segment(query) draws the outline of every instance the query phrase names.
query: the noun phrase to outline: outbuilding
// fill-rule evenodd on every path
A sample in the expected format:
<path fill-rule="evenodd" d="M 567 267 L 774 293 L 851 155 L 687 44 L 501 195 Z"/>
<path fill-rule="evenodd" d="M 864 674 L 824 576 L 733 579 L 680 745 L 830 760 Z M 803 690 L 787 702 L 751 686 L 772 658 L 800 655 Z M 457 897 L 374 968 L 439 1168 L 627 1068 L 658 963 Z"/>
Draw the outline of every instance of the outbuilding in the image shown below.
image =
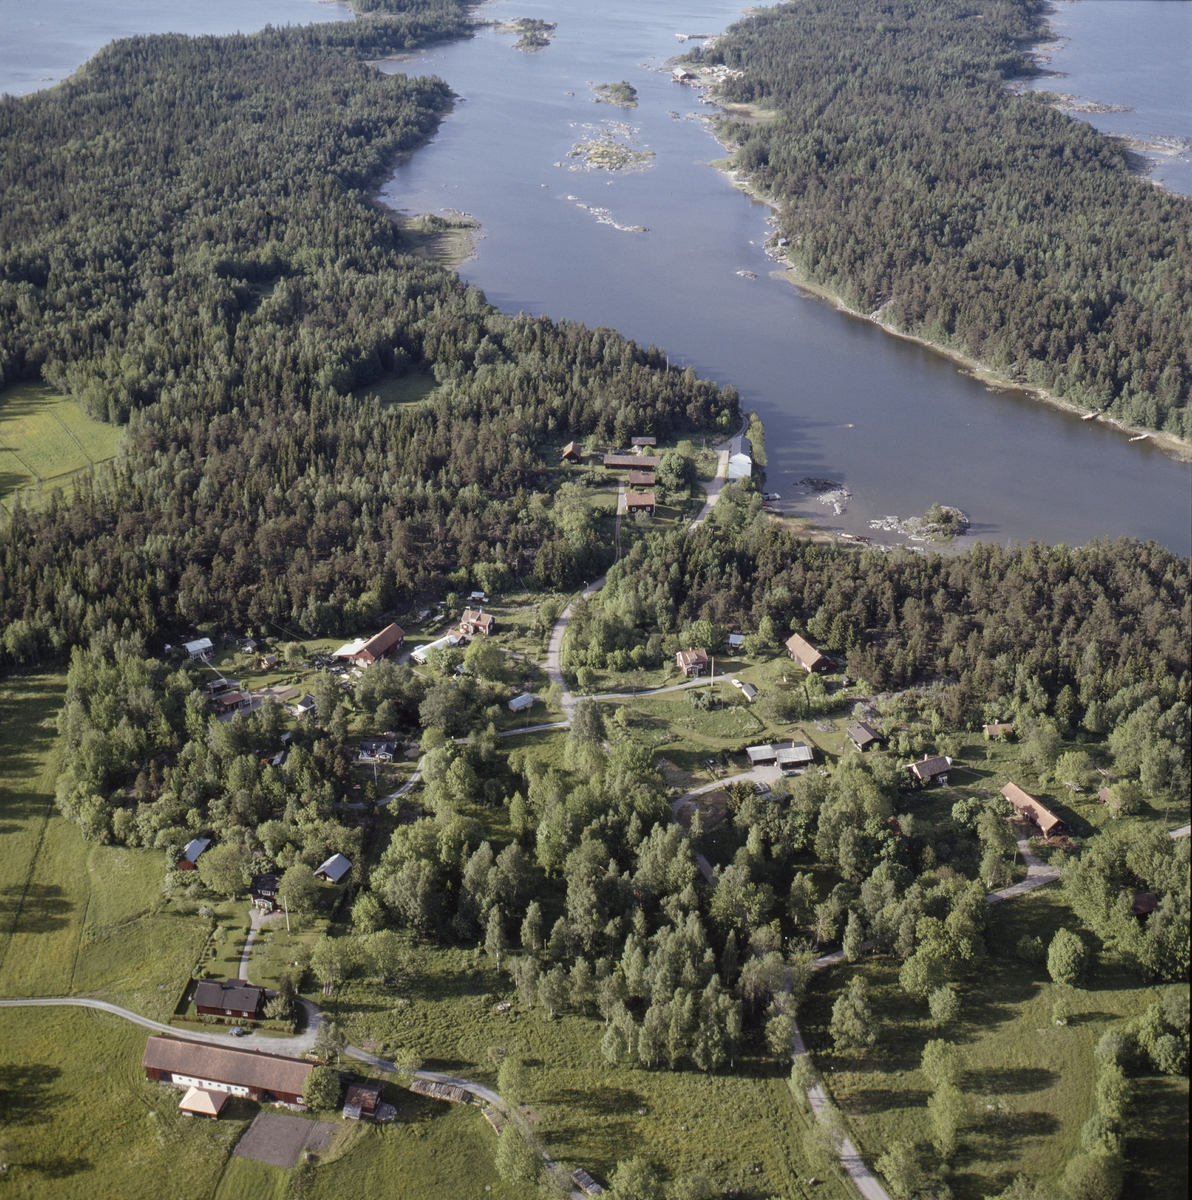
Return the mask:
<path fill-rule="evenodd" d="M 676 665 L 679 671 L 689 677 L 701 677 L 709 668 L 709 657 L 706 649 L 698 648 L 689 650 L 679 651 L 676 655 Z"/>
<path fill-rule="evenodd" d="M 148 1040 L 142 1063 L 148 1079 L 182 1088 L 197 1088 L 261 1101 L 272 1099 L 289 1104 L 302 1104 L 304 1091 L 313 1063 L 257 1051 L 185 1040 L 167 1036 L 153 1035 Z"/>
<path fill-rule="evenodd" d="M 751 479 L 753 466 L 751 441 L 743 435 L 732 439 L 730 443 L 727 480 Z"/>
<path fill-rule="evenodd" d="M 198 859 L 211 844 L 211 839 L 205 838 L 196 838 L 191 841 L 183 848 L 182 855 L 176 866 L 176 870 L 187 871 L 192 871 L 196 870 Z"/>
<path fill-rule="evenodd" d="M 1037 799 L 1013 782 L 1009 782 L 1001 790 L 1001 795 L 1008 801 L 1018 817 L 1036 826 L 1042 836 L 1047 837 L 1063 828 L 1064 822 Z"/>
<path fill-rule="evenodd" d="M 426 663 L 428 654 L 433 651 L 456 647 L 460 644 L 461 638 L 455 634 L 448 634 L 430 643 L 416 648 L 412 653 L 412 658 L 422 666 Z"/>
<path fill-rule="evenodd" d="M 752 766 L 776 764 L 778 760 L 778 752 L 772 744 L 765 744 L 746 748 L 746 753 Z"/>
<path fill-rule="evenodd" d="M 794 633 L 785 643 L 790 658 L 810 673 L 820 673 L 830 670 L 833 665 L 832 660 L 826 656 L 800 635 Z"/>
<path fill-rule="evenodd" d="M 351 862 L 342 853 L 336 853 L 317 868 L 314 873 L 317 878 L 329 883 L 338 883 L 347 873 L 351 868 Z"/>
<path fill-rule="evenodd" d="M 523 693 L 512 698 L 508 703 L 508 707 L 511 712 L 518 713 L 528 712 L 533 706 L 534 702 L 533 694 L 528 693 Z"/>
<path fill-rule="evenodd" d="M 626 511 L 630 514 L 641 512 L 653 515 L 655 510 L 655 499 L 653 494 L 648 492 L 626 491 Z"/>
<path fill-rule="evenodd" d="M 983 731 L 984 735 L 987 740 L 992 740 L 1008 736 L 1013 734 L 1014 728 L 1013 723 L 995 723 L 983 725 Z"/>
<path fill-rule="evenodd" d="M 631 438 L 631 446 L 635 454 L 642 455 L 648 449 L 657 446 L 657 438 L 650 436 L 643 436 Z"/>
<path fill-rule="evenodd" d="M 776 752 L 776 762 L 784 776 L 798 774 L 814 761 L 814 750 L 805 743 L 793 742 L 789 747 L 777 747 Z"/>
<path fill-rule="evenodd" d="M 936 782 L 946 786 L 948 782 L 948 773 L 952 764 L 952 759 L 947 756 L 934 756 L 906 766 L 917 781 L 928 784 Z"/>
<path fill-rule="evenodd" d="M 561 459 L 576 464 L 580 463 L 582 456 L 582 450 L 576 441 L 571 441 L 562 449 Z"/>
<path fill-rule="evenodd" d="M 217 1119 L 229 1099 L 227 1091 L 211 1090 L 190 1086 L 179 1105 L 179 1110 L 186 1115 L 206 1116 L 212 1119 Z"/>
<path fill-rule="evenodd" d="M 344 1097 L 343 1116 L 350 1119 L 359 1119 L 365 1116 L 375 1116 L 383 1098 L 383 1089 L 380 1083 L 364 1080 L 353 1080 L 348 1086 Z"/>
<path fill-rule="evenodd" d="M 627 482 L 629 488 L 655 487 L 656 481 L 656 472 L 652 469 L 647 470 L 640 470 L 630 471 Z"/>
<path fill-rule="evenodd" d="M 603 456 L 603 464 L 606 468 L 635 470 L 649 468 L 657 468 L 660 460 L 657 456 L 637 455 L 626 455 L 611 454 Z"/>
<path fill-rule="evenodd" d="M 747 702 L 751 704 L 756 698 L 758 694 L 758 688 L 754 685 L 748 682 L 740 682 L 739 689 Z"/>

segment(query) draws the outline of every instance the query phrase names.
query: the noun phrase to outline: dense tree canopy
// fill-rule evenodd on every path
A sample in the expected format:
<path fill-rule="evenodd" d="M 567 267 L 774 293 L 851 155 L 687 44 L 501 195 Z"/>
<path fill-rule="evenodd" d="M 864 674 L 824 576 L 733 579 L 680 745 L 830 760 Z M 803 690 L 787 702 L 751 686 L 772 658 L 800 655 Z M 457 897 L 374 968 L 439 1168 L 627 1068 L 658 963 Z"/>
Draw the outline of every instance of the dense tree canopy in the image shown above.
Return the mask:
<path fill-rule="evenodd" d="M 787 253 L 806 278 L 835 290 L 858 312 L 880 310 L 892 325 L 982 360 L 1013 377 L 1150 427 L 1192 437 L 1192 248 L 1192 202 L 1133 176 L 1121 145 L 1050 107 L 1049 96 L 1007 92 L 1006 81 L 1035 72 L 1027 48 L 1040 39 L 1041 0 L 997 0 L 978 7 L 958 0 L 911 4 L 894 0 L 799 0 L 749 15 L 704 55 L 739 73 L 722 87 L 727 98 L 778 110 L 774 121 L 729 126 L 739 165 L 780 204 L 780 231 L 790 242 Z"/>

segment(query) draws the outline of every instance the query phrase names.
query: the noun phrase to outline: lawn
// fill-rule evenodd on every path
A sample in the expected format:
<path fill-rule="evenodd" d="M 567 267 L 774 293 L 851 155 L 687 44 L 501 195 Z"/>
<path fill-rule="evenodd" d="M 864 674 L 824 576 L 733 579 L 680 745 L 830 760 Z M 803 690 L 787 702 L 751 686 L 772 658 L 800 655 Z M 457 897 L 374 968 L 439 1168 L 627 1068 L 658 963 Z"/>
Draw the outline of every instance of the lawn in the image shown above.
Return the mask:
<path fill-rule="evenodd" d="M 961 1084 L 969 1104 L 968 1124 L 949 1184 L 958 1200 L 972 1200 L 999 1192 L 1019 1170 L 1033 1178 L 1057 1180 L 1069 1158 L 1080 1151 L 1080 1127 L 1093 1111 L 1094 1062 L 1091 1051 L 1101 1035 L 1143 1010 L 1156 994 L 1109 957 L 1102 954 L 1085 988 L 1072 992 L 1075 1020 L 1057 1027 L 1050 1016 L 1056 990 L 1043 967 L 1031 967 L 1013 957 L 1013 947 L 1023 934 L 1040 935 L 1046 943 L 1060 926 L 1078 927 L 1058 890 L 1048 887 L 992 909 L 991 957 L 963 988 L 961 1018 L 944 1031 L 930 1029 L 925 1005 L 909 999 L 897 985 L 897 964 L 879 960 L 837 969 L 818 979 L 802 1009 L 801 1022 L 808 1046 L 846 1115 L 864 1156 L 871 1162 L 895 1139 L 927 1144 L 931 1134 L 926 1104 L 931 1088 L 918 1068 L 922 1047 L 930 1037 L 944 1037 L 960 1045 L 967 1069 Z M 1187 1079 L 1137 1078 L 1129 1155 L 1138 1190 L 1127 1187 L 1126 1194 L 1180 1197 L 1187 1195 Z M 833 1055 L 827 1028 L 832 1004 L 856 971 L 864 974 L 871 986 L 874 1006 L 884 1022 L 884 1034 L 874 1052 L 859 1060 Z M 1182 1112 L 1182 1119 L 1165 1123 L 1154 1119 L 1153 1106 L 1169 1114 Z"/>
<path fill-rule="evenodd" d="M 17 491 L 45 483 L 64 485 L 73 474 L 115 456 L 122 432 L 120 428 L 90 419 L 75 401 L 40 383 L 19 383 L 0 391 L 0 500 L 5 500 Z"/>
<path fill-rule="evenodd" d="M 4 1077 L 5 1122 L 0 1135 L 3 1160 L 10 1164 L 5 1181 L 6 1193 L 32 1200 L 92 1200 L 116 1196 L 124 1200 L 204 1200 L 212 1195 L 230 1151 L 257 1107 L 235 1099 L 218 1122 L 184 1116 L 178 1112 L 179 1092 L 147 1081 L 140 1065 L 146 1031 L 108 1014 L 75 1009 L 4 1010 L 0 1015 L 0 1070 Z"/>
<path fill-rule="evenodd" d="M 213 1200 L 288 1200 L 295 1171 L 282 1169 L 260 1162 L 233 1154 L 227 1158 L 225 1166 L 215 1189 Z"/>
<path fill-rule="evenodd" d="M 52 799 L 59 758 L 54 719 L 65 689 L 65 677 L 53 674 L 10 675 L 0 696 L 0 869 L 4 882 L 0 894 L 0 994 L 7 996 L 95 995 L 164 1021 L 169 1016 L 206 936 L 206 922 L 160 914 L 164 861 L 159 854 L 86 844 L 75 826 L 60 815 Z"/>
<path fill-rule="evenodd" d="M 412 370 L 400 376 L 387 375 L 356 390 L 355 394 L 357 398 L 376 396 L 385 408 L 396 406 L 416 404 L 428 398 L 438 386 L 437 381 L 428 373 L 418 370 Z"/>

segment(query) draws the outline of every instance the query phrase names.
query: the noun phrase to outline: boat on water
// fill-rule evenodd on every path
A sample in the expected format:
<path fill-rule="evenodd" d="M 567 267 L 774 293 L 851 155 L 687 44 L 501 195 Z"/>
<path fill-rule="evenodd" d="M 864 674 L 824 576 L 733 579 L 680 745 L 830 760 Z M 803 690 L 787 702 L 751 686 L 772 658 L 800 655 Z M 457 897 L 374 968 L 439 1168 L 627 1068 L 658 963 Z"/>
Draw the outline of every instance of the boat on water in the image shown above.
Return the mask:
<path fill-rule="evenodd" d="M 1095 411 L 1083 415 L 1081 418 L 1082 421 L 1089 421 L 1094 420 L 1098 417 L 1099 413 Z"/>
<path fill-rule="evenodd" d="M 781 500 L 781 496 L 777 493 L 764 493 L 762 496 L 763 501 L 768 502 L 776 502 Z"/>
<path fill-rule="evenodd" d="M 1128 438 L 1128 442 L 1139 442 L 1143 440 L 1147 440 L 1150 436 L 1148 432 Z"/>

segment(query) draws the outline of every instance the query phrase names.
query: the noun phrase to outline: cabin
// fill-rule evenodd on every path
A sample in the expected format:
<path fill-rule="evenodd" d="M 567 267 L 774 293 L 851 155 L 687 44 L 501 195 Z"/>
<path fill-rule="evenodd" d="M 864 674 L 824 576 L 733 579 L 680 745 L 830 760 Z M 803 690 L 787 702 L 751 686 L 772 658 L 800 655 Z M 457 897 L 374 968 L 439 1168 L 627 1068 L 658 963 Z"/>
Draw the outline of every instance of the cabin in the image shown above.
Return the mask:
<path fill-rule="evenodd" d="M 656 469 L 660 461 L 657 456 L 608 454 L 603 457 L 603 464 L 606 468 L 634 470 L 647 468 Z"/>
<path fill-rule="evenodd" d="M 743 650 L 745 640 L 744 635 L 737 633 L 728 633 L 725 638 L 726 646 L 730 651 L 739 652 Z"/>
<path fill-rule="evenodd" d="M 747 702 L 751 704 L 756 698 L 758 694 L 758 688 L 753 684 L 746 682 L 739 683 L 739 689 Z"/>
<path fill-rule="evenodd" d="M 371 666 L 381 658 L 401 648 L 404 642 L 404 631 L 395 624 L 391 624 L 379 633 L 368 639 L 357 639 L 342 646 L 332 653 L 331 658 L 343 661 L 349 661 L 355 665 L 363 667 Z"/>
<path fill-rule="evenodd" d="M 142 1063 L 148 1079 L 181 1088 L 194 1088 L 248 1098 L 255 1101 L 274 1101 L 301 1105 L 307 1079 L 315 1064 L 259 1051 L 185 1040 L 168 1036 L 154 1035 L 148 1039 Z"/>
<path fill-rule="evenodd" d="M 197 867 L 197 862 L 199 858 L 211 844 L 211 839 L 203 838 L 196 838 L 191 841 L 183 848 L 182 856 L 176 865 L 176 870 L 185 871 L 194 871 Z"/>
<path fill-rule="evenodd" d="M 1009 802 L 1017 817 L 1034 825 L 1043 837 L 1050 837 L 1054 832 L 1062 831 L 1064 825 L 1063 821 L 1038 800 L 1011 781 L 1001 789 L 1001 795 Z"/>
<path fill-rule="evenodd" d="M 630 514 L 643 512 L 653 516 L 655 509 L 655 499 L 652 493 L 647 492 L 627 491 L 626 496 L 626 511 Z"/>
<path fill-rule="evenodd" d="M 993 740 L 1013 734 L 1014 728 L 1013 723 L 995 723 L 983 725 L 983 731 L 984 735 L 987 740 Z"/>
<path fill-rule="evenodd" d="M 589 1173 L 582 1169 L 575 1169 L 571 1176 L 572 1180 L 584 1195 L 593 1196 L 603 1195 L 603 1188 L 593 1179 Z"/>
<path fill-rule="evenodd" d="M 582 448 L 574 441 L 567 444 L 563 449 L 560 458 L 573 464 L 579 464 L 582 457 Z"/>
<path fill-rule="evenodd" d="M 469 605 L 480 606 L 487 602 L 489 598 L 484 591 L 473 591 L 469 593 L 468 600 Z"/>
<path fill-rule="evenodd" d="M 256 640 L 248 637 L 242 645 L 241 649 L 248 654 L 254 654 L 258 651 L 259 646 Z"/>
<path fill-rule="evenodd" d="M 676 655 L 676 665 L 678 670 L 688 677 L 701 677 L 709 668 L 709 659 L 707 650 L 699 648 L 683 651 L 679 651 Z"/>
<path fill-rule="evenodd" d="M 314 871 L 315 877 L 325 882 L 338 883 L 346 875 L 351 868 L 352 864 L 344 855 L 337 853 L 329 858 Z"/>
<path fill-rule="evenodd" d="M 199 982 L 195 992 L 195 1007 L 200 1014 L 255 1019 L 259 1017 L 264 1005 L 264 990 L 240 980 Z"/>
<path fill-rule="evenodd" d="M 799 774 L 814 762 L 814 750 L 809 746 L 800 742 L 794 742 L 788 747 L 776 747 L 776 762 L 784 776 Z"/>
<path fill-rule="evenodd" d="M 882 735 L 866 722 L 856 722 L 849 725 L 846 730 L 848 738 L 859 752 L 863 752 L 868 746 L 882 743 Z"/>
<path fill-rule="evenodd" d="M 354 1080 L 348 1085 L 344 1099 L 342 1115 L 349 1119 L 360 1119 L 365 1116 L 374 1117 L 383 1100 L 382 1084 L 371 1081 Z"/>
<path fill-rule="evenodd" d="M 818 650 L 798 634 L 794 634 L 784 643 L 791 659 L 810 673 L 820 673 L 831 670 L 833 666 L 832 660 Z"/>
<path fill-rule="evenodd" d="M 190 642 L 184 643 L 183 648 L 192 661 L 200 660 L 204 661 L 213 654 L 214 647 L 210 638 L 202 638 Z"/>
<path fill-rule="evenodd" d="M 730 442 L 728 467 L 726 476 L 729 481 L 751 478 L 753 466 L 751 441 L 743 435 L 733 438 Z"/>
<path fill-rule="evenodd" d="M 209 697 L 213 696 L 228 690 L 233 690 L 239 688 L 239 683 L 225 678 L 221 677 L 215 680 L 208 681 L 204 686 L 204 690 Z"/>
<path fill-rule="evenodd" d="M 774 745 L 766 744 L 746 748 L 746 754 L 749 759 L 751 766 L 768 765 L 776 764 L 778 760 L 778 753 Z"/>
<path fill-rule="evenodd" d="M 685 84 L 695 81 L 697 77 L 693 72 L 682 67 L 677 67 L 672 70 L 672 81 Z"/>
<path fill-rule="evenodd" d="M 495 619 L 492 614 L 485 613 L 482 609 L 465 609 L 459 626 L 461 634 L 473 636 L 480 634 L 486 636 L 491 634 L 495 626 Z"/>
<path fill-rule="evenodd" d="M 448 634 L 433 642 L 415 649 L 410 656 L 421 665 L 425 665 L 429 653 L 433 651 L 456 647 L 460 644 L 461 638 L 455 634 Z"/>
<path fill-rule="evenodd" d="M 638 470 L 630 471 L 627 482 L 629 488 L 655 487 L 656 483 L 656 474 L 654 470 Z"/>
<path fill-rule="evenodd" d="M 260 667 L 264 670 L 268 670 L 276 668 L 278 664 L 278 656 L 270 654 L 262 657 L 260 661 Z"/>
<path fill-rule="evenodd" d="M 631 440 L 631 448 L 634 454 L 639 455 L 645 454 L 647 450 L 656 447 L 657 441 L 656 437 L 644 436 L 642 437 L 633 437 Z"/>
<path fill-rule="evenodd" d="M 534 701 L 533 695 L 529 693 L 523 693 L 512 698 L 508 703 L 509 710 L 514 713 L 520 713 L 527 712 L 533 707 Z"/>
<path fill-rule="evenodd" d="M 296 719 L 300 720 L 304 719 L 310 714 L 314 712 L 317 706 L 314 697 L 309 694 L 306 694 L 290 708 L 290 712 Z"/>
<path fill-rule="evenodd" d="M 946 787 L 948 780 L 948 773 L 953 761 L 949 756 L 934 756 L 913 764 L 908 764 L 906 768 L 918 782 L 929 784 L 936 782 Z"/>
<path fill-rule="evenodd" d="M 225 691 L 215 696 L 212 700 L 212 705 L 217 715 L 227 715 L 242 709 L 251 707 L 253 701 L 251 694 L 241 691 Z"/>

